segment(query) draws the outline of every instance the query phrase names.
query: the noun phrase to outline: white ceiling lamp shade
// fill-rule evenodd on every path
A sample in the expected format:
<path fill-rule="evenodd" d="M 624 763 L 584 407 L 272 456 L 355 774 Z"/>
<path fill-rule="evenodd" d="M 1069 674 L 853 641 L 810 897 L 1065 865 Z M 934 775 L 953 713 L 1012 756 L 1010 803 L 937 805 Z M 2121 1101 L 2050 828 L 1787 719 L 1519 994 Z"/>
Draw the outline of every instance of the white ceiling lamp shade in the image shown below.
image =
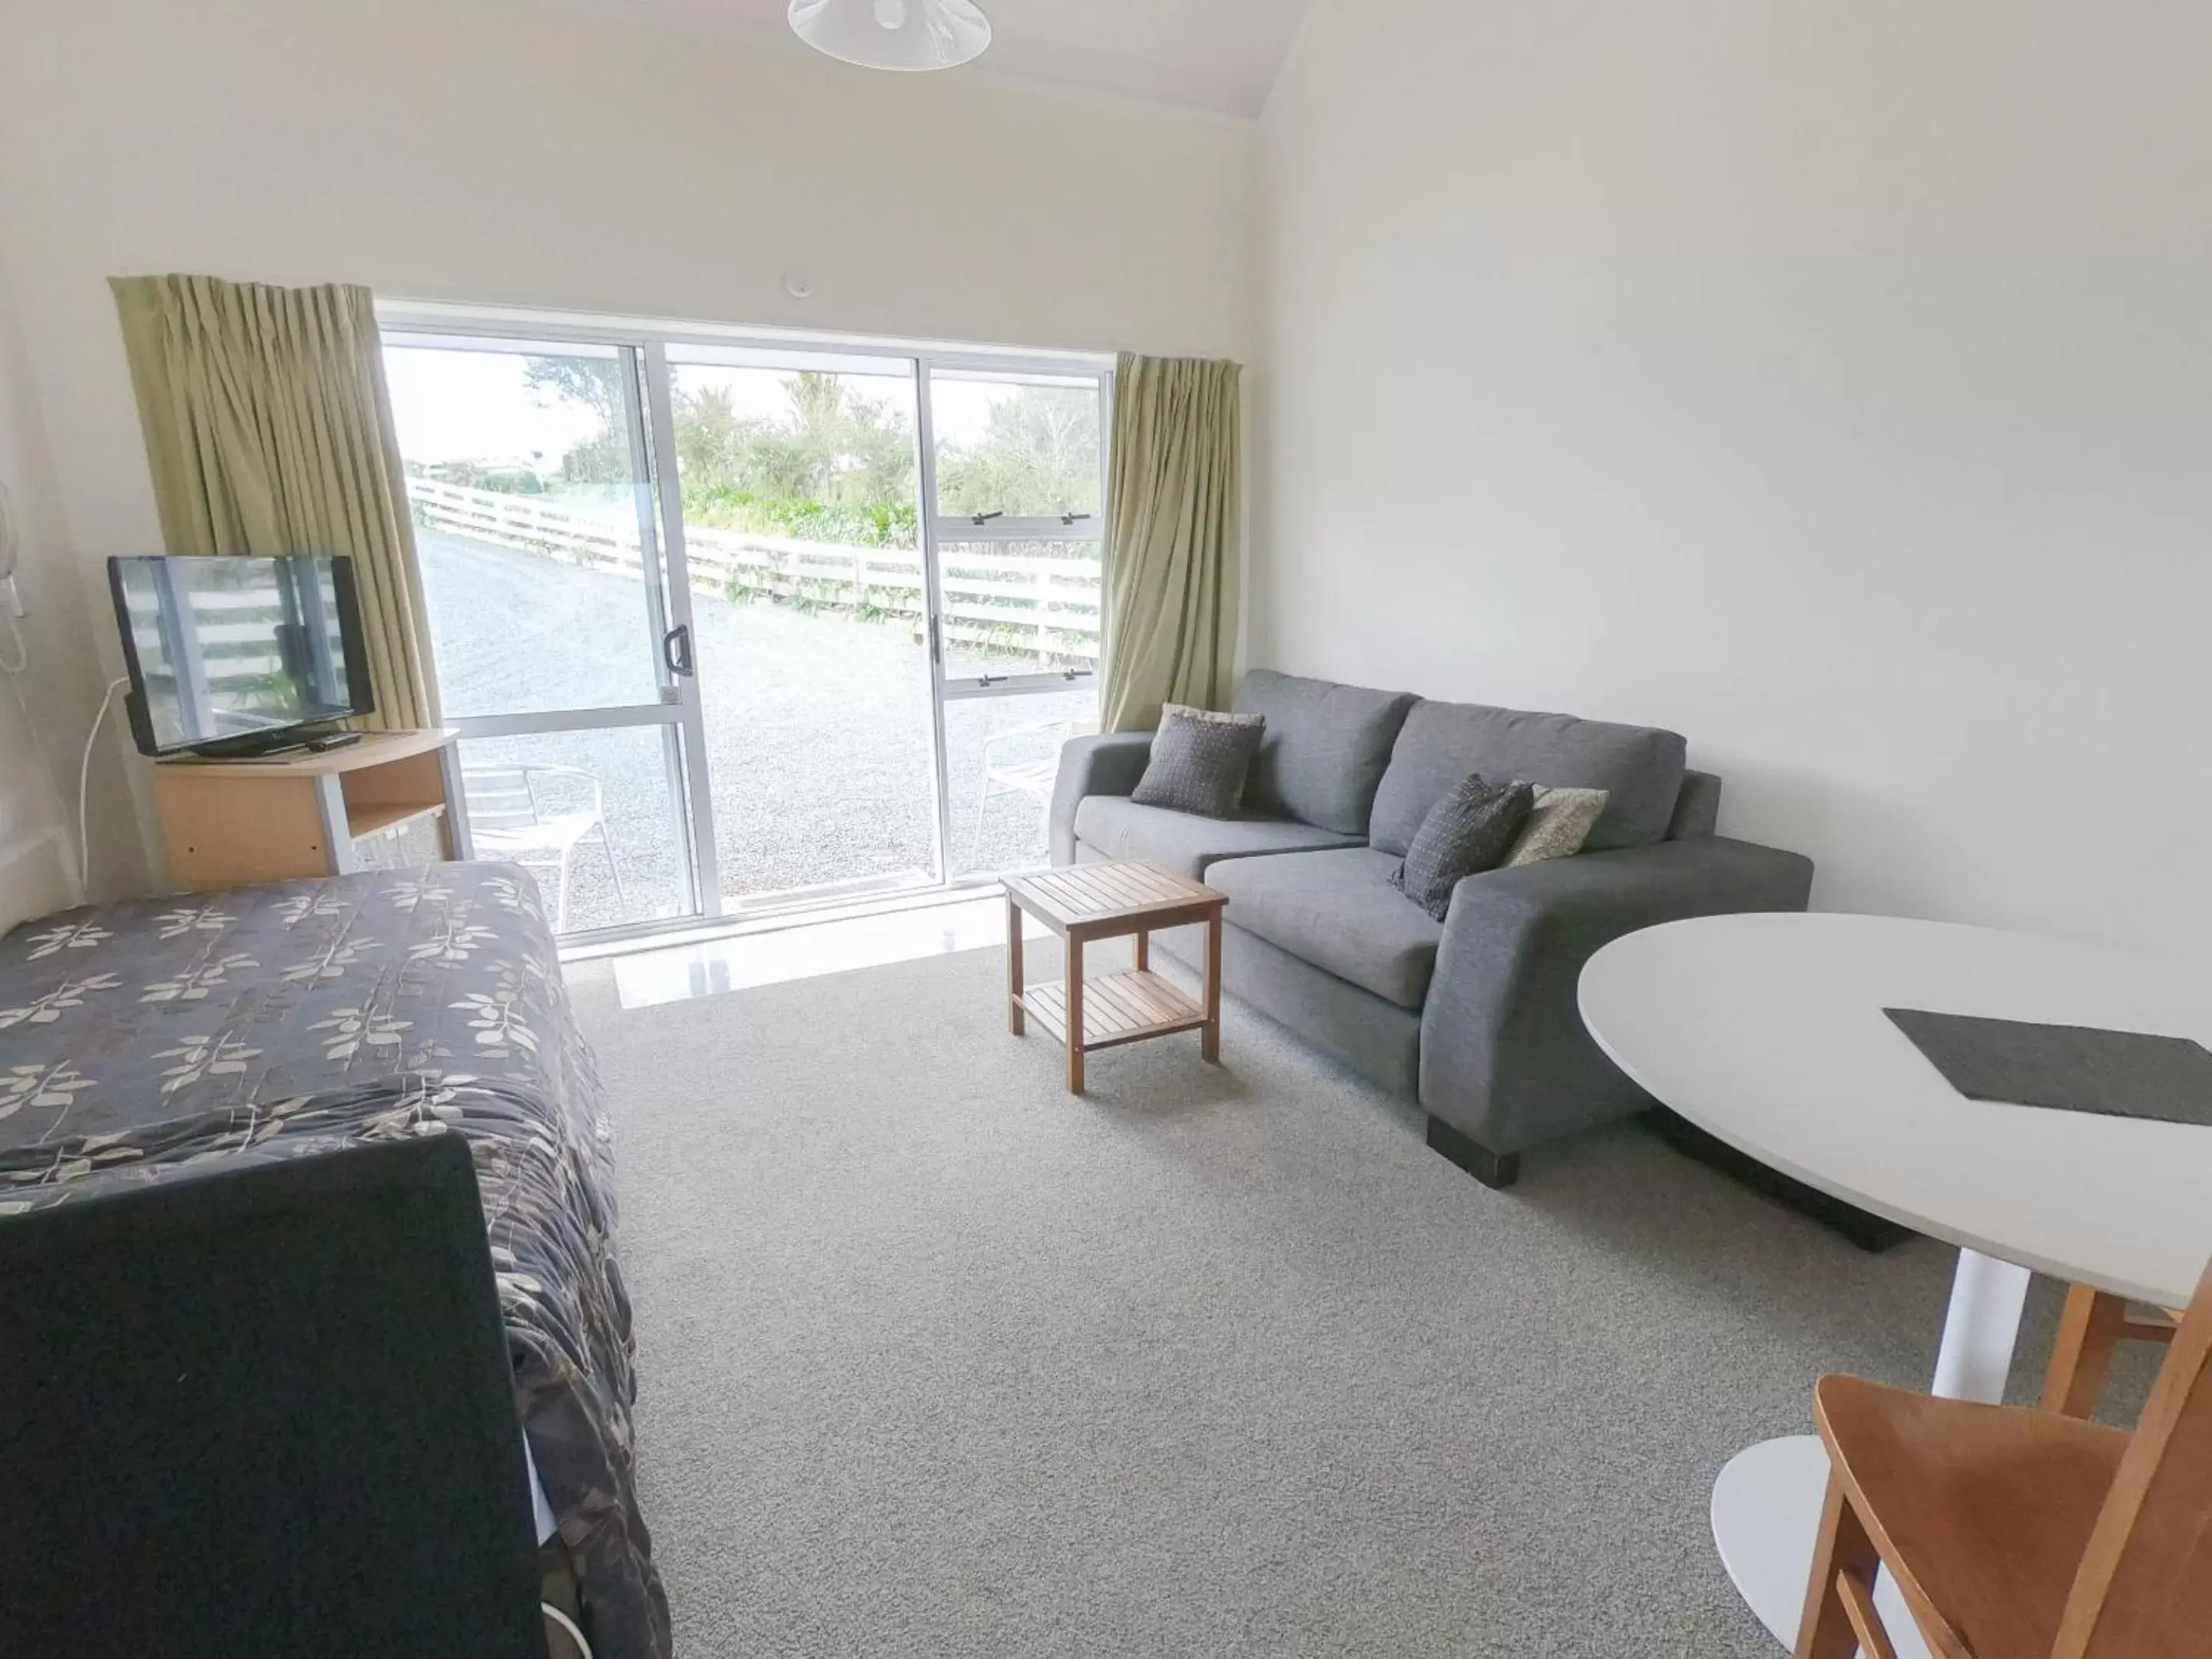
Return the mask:
<path fill-rule="evenodd" d="M 973 0 L 791 0 L 787 15 L 793 30 L 811 46 L 835 58 L 865 67 L 903 71 L 941 70 L 965 64 L 981 55 L 992 42 L 990 21 Z"/>

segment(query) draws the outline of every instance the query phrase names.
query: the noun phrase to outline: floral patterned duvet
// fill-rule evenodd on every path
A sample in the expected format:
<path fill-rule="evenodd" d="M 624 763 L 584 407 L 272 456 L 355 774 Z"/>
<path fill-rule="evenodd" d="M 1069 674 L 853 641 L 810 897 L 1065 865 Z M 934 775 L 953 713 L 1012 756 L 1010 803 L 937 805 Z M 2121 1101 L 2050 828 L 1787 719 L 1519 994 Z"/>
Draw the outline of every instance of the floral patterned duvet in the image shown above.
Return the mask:
<path fill-rule="evenodd" d="M 611 1139 L 590 1054 L 574 1027 L 534 883 L 510 866 L 451 864 L 78 909 L 20 926 L 0 939 L 0 1214 L 60 1202 L 121 1182 L 179 1178 L 206 1162 L 283 1158 L 350 1142 L 452 1130 L 469 1139 L 479 1178 L 523 1420 L 538 1472 L 592 1607 L 597 1651 L 611 1659 L 665 1659 L 671 1650 L 667 1608 L 633 1490 L 630 1417 L 634 1390 L 629 1307 L 614 1258 Z"/>

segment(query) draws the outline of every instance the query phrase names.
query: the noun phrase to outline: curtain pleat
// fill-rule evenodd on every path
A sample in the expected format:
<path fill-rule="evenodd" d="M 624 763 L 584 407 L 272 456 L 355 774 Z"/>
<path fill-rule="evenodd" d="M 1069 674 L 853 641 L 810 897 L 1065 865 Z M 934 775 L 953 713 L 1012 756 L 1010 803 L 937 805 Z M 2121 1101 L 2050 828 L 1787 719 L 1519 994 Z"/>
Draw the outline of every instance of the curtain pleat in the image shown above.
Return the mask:
<path fill-rule="evenodd" d="M 350 555 L 360 599 L 376 713 L 363 723 L 380 730 L 435 726 L 437 703 L 420 575 L 370 290 L 353 285 L 289 289 L 176 275 L 112 279 L 167 548 L 173 555 Z"/>
<path fill-rule="evenodd" d="M 1239 365 L 1224 361 L 1149 358 L 1124 352 L 1117 362 L 1103 552 L 1102 729 L 1111 732 L 1154 728 L 1165 702 L 1218 708 L 1231 695 L 1238 611 L 1240 480 Z"/>

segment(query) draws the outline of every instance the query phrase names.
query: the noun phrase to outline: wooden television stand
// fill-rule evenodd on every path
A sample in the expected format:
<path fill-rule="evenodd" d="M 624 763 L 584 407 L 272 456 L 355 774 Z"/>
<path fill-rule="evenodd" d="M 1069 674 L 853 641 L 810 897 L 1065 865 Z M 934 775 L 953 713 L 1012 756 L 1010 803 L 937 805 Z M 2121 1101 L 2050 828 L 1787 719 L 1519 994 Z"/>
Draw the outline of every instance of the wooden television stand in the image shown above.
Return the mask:
<path fill-rule="evenodd" d="M 369 733 L 345 747 L 256 758 L 173 757 L 154 764 L 152 789 L 163 829 L 170 878 L 180 890 L 198 890 L 471 856 L 454 730 L 436 729 Z"/>

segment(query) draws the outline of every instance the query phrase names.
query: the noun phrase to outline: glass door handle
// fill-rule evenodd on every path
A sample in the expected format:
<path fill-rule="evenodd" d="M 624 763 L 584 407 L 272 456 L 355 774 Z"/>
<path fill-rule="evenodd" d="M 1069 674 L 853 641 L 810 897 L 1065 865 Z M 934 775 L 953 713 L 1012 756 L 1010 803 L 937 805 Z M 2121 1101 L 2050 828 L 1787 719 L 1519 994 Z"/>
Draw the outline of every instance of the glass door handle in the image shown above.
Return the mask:
<path fill-rule="evenodd" d="M 662 642 L 665 664 L 671 675 L 681 678 L 692 678 L 696 672 L 690 630 L 688 625 L 680 625 L 667 631 L 663 636 Z"/>

